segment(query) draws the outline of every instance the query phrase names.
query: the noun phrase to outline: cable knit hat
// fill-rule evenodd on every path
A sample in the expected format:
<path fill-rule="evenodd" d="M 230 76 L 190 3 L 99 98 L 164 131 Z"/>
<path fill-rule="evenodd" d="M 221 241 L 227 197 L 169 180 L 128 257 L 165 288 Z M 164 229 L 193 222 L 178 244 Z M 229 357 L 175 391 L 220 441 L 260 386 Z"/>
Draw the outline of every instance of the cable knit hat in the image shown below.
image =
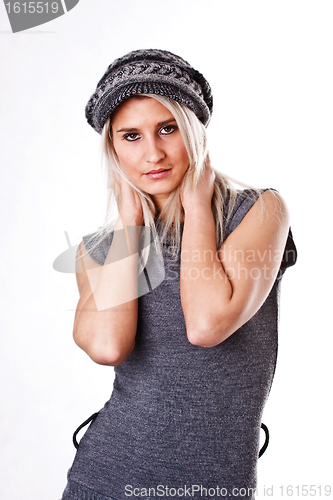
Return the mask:
<path fill-rule="evenodd" d="M 135 94 L 150 93 L 165 96 L 189 107 L 206 127 L 209 122 L 213 109 L 211 87 L 204 77 L 187 62 L 180 57 L 167 51 L 154 49 L 132 51 L 109 65 L 104 75 L 98 83 L 96 90 L 87 103 L 85 113 L 88 123 L 100 134 L 108 117 L 116 107 L 125 99 Z"/>

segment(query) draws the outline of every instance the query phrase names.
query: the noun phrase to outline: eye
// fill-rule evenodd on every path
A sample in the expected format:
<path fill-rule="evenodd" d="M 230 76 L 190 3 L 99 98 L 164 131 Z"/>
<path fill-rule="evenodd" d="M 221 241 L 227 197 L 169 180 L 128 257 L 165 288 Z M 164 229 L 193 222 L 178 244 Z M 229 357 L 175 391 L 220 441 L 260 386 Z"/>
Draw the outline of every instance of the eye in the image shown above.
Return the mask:
<path fill-rule="evenodd" d="M 133 142 L 138 139 L 139 134 L 137 133 L 128 133 L 123 136 L 123 139 L 130 141 L 128 142 Z"/>
<path fill-rule="evenodd" d="M 175 131 L 178 127 L 174 125 L 165 125 L 160 131 L 162 134 L 163 135 L 169 135 Z M 165 131 L 165 133 L 163 133 L 161 132 Z"/>

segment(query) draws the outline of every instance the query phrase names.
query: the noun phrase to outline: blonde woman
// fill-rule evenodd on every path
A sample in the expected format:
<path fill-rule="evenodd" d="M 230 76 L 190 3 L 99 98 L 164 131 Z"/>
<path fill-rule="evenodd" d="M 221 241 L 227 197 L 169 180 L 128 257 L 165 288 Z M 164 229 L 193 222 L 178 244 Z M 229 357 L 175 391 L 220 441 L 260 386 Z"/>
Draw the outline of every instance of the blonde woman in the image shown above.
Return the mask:
<path fill-rule="evenodd" d="M 94 362 L 114 367 L 115 377 L 112 394 L 102 409 L 83 422 L 73 436 L 77 450 L 62 500 L 120 500 L 133 497 L 214 498 L 238 496 L 247 499 L 255 498 L 262 412 L 272 384 L 276 362 L 278 338 L 278 302 L 281 280 L 285 270 L 296 262 L 296 251 L 289 226 L 288 212 L 283 198 L 273 189 L 236 189 L 230 180 L 211 166 L 206 141 L 206 129 L 212 113 L 211 89 L 206 79 L 183 59 L 167 51 L 150 49 L 134 51 L 114 61 L 107 69 L 86 107 L 87 122 L 101 135 L 106 164 L 109 193 L 107 216 L 99 230 L 84 237 L 77 252 L 77 280 L 80 296 L 74 322 L 74 341 Z M 109 223 L 112 201 L 117 202 L 117 222 Z M 78 445 L 76 438 L 78 430 L 90 423 Z"/>

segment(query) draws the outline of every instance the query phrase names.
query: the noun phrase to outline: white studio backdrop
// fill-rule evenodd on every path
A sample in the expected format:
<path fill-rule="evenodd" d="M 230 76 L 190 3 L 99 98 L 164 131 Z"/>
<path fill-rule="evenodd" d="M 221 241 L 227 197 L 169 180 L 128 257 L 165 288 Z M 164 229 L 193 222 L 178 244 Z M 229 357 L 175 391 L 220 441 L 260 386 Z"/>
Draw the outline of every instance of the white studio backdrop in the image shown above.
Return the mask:
<path fill-rule="evenodd" d="M 316 485 L 316 497 L 333 498 L 325 494 L 324 485 L 333 485 L 332 468 L 331 396 L 332 392 L 331 259 L 332 239 L 330 231 L 333 109 L 332 89 L 333 7 L 332 1 L 271 1 L 133 0 L 82 0 L 69 13 L 44 25 L 13 35 L 3 3 L 0 8 L 1 91 L 0 95 L 1 179 L 1 307 L 1 467 L 0 498 L 6 500 L 59 500 L 66 483 L 66 475 L 76 453 L 71 438 L 77 426 L 106 403 L 111 394 L 114 375 L 113 368 L 97 365 L 75 345 L 72 336 L 74 313 L 79 297 L 74 274 L 56 273 L 52 261 L 68 248 L 65 230 L 73 247 L 84 235 L 98 228 L 104 219 L 106 192 L 99 157 L 100 137 L 85 121 L 84 108 L 100 77 L 115 58 L 139 48 L 162 48 L 180 55 L 205 75 L 213 88 L 214 112 L 208 131 L 212 164 L 232 177 L 259 187 L 276 187 L 284 197 L 290 210 L 291 225 L 298 251 L 298 265 L 287 270 L 282 282 L 279 353 L 274 382 L 263 418 L 271 433 L 270 445 L 258 464 L 258 499 L 273 498 L 287 497 L 286 488 L 291 485 L 296 498 L 298 485 Z"/>

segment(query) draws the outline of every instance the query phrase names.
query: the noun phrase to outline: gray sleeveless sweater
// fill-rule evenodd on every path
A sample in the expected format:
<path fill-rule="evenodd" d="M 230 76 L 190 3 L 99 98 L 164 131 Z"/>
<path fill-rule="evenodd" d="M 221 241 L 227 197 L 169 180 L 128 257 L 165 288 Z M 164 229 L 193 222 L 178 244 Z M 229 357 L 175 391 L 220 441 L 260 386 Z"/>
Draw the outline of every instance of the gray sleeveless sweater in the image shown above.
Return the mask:
<path fill-rule="evenodd" d="M 180 254 L 176 262 L 164 255 L 165 278 L 160 284 L 138 298 L 138 323 L 135 348 L 122 364 L 114 368 L 115 377 L 111 396 L 86 431 L 81 440 L 73 463 L 68 472 L 67 484 L 61 500 L 122 500 L 130 498 L 175 498 L 218 499 L 240 495 L 244 499 L 254 499 L 262 414 L 271 386 L 275 370 L 278 344 L 278 307 L 281 279 L 286 268 L 296 262 L 296 251 L 290 231 L 280 272 L 266 301 L 251 319 L 222 343 L 210 348 L 195 346 L 188 341 L 180 297 Z M 241 190 L 238 195 L 230 222 L 226 228 L 224 239 L 238 226 L 255 201 L 248 190 Z M 104 263 L 112 241 L 112 235 L 90 254 L 99 265 Z M 87 245 L 89 234 L 82 239 Z"/>

